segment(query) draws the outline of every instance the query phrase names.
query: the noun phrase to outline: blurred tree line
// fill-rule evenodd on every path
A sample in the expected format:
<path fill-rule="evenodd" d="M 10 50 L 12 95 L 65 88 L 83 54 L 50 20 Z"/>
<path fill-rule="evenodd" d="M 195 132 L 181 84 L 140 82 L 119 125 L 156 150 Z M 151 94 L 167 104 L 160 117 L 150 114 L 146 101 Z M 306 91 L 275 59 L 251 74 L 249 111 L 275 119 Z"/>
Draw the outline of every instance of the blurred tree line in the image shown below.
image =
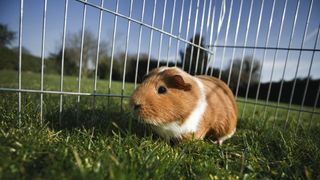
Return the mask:
<path fill-rule="evenodd" d="M 229 64 L 228 68 L 220 71 L 219 69 L 208 66 L 210 55 L 205 51 L 204 38 L 198 34 L 189 41 L 194 42 L 195 46 L 188 44 L 187 48 L 179 53 L 180 59 L 175 62 L 155 59 L 151 57 L 148 62 L 148 54 L 140 54 L 138 61 L 136 55 L 128 54 L 126 69 L 124 69 L 124 61 L 126 54 L 122 53 L 116 54 L 113 59 L 112 70 L 112 80 L 118 81 L 122 81 L 124 70 L 126 75 L 126 82 L 141 82 L 143 77 L 147 71 L 157 67 L 159 62 L 159 66 L 178 66 L 193 75 L 208 74 L 218 77 L 220 73 L 222 81 L 228 82 L 231 89 L 235 92 L 238 83 L 238 79 L 241 71 L 238 96 L 245 97 L 251 71 L 251 77 L 248 96 L 250 98 L 255 98 L 257 93 L 258 84 L 261 74 L 260 70 L 261 68 L 260 61 L 249 56 L 244 57 L 244 60 L 237 58 L 233 60 L 233 64 Z M 82 75 L 85 77 L 94 77 L 95 71 L 95 65 L 97 58 L 97 38 L 92 32 L 85 30 L 84 35 L 82 53 L 81 52 L 81 42 L 82 32 L 71 34 L 66 38 L 66 46 L 64 52 L 64 74 L 74 76 L 79 75 L 80 59 L 82 57 Z M 9 69 L 18 70 L 18 48 L 8 48 L 8 46 L 16 37 L 16 33 L 9 30 L 7 26 L 0 24 L 0 69 Z M 99 58 L 97 73 L 99 79 L 109 79 L 111 67 L 110 43 L 101 39 L 100 43 Z M 46 59 L 45 64 L 45 73 L 51 73 L 60 74 L 61 72 L 63 50 L 60 48 L 55 53 L 51 53 Z M 41 58 L 30 54 L 26 48 L 23 48 L 22 59 L 22 71 L 41 72 Z M 313 106 L 315 102 L 316 92 L 320 84 L 320 80 L 309 79 L 309 83 L 307 95 L 305 101 L 305 105 Z M 293 99 L 293 104 L 301 104 L 304 90 L 308 79 L 296 79 L 295 93 Z M 281 99 L 281 102 L 289 102 L 294 80 L 289 81 L 284 81 Z M 272 82 L 269 101 L 277 101 L 280 89 L 280 82 Z M 267 98 L 267 94 L 270 83 L 261 83 L 260 91 L 258 98 L 263 100 Z M 317 102 L 317 107 L 320 107 L 320 102 Z M 136 73 L 136 66 L 138 66 L 138 70 Z M 242 62 L 242 69 L 240 68 Z"/>

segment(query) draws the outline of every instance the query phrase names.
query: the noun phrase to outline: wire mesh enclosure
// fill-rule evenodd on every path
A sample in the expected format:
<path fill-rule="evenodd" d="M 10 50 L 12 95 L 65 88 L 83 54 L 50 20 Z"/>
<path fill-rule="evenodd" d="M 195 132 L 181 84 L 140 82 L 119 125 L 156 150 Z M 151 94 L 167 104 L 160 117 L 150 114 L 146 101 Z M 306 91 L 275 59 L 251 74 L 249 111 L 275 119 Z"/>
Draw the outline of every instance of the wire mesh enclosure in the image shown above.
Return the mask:
<path fill-rule="evenodd" d="M 320 124 L 319 96 L 320 92 L 320 51 L 319 47 L 320 15 L 320 2 L 311 0 L 256 0 L 181 0 L 177 1 L 163 0 L 133 0 L 93 1 L 87 0 L 41 1 L 36 5 L 27 0 L 20 0 L 16 11 L 15 26 L 17 34 L 16 42 L 17 48 L 12 70 L 2 67 L 2 72 L 0 92 L 3 99 L 15 98 L 16 104 L 9 104 L 16 113 L 18 121 L 23 121 L 24 111 L 32 106 L 34 116 L 41 120 L 54 119 L 59 123 L 70 120 L 70 115 L 79 121 L 86 119 L 93 119 L 99 116 L 108 118 L 108 111 L 115 108 L 122 115 L 128 113 L 128 97 L 141 81 L 143 76 L 152 69 L 161 66 L 177 66 L 194 75 L 204 74 L 217 77 L 227 83 L 235 94 L 239 109 L 239 119 L 258 119 L 257 124 L 269 127 L 281 127 L 294 126 L 297 130 Z M 36 6 L 38 12 L 33 12 L 32 6 Z M 23 50 L 29 48 L 29 54 Z M 8 80 L 13 77 L 15 82 Z"/>

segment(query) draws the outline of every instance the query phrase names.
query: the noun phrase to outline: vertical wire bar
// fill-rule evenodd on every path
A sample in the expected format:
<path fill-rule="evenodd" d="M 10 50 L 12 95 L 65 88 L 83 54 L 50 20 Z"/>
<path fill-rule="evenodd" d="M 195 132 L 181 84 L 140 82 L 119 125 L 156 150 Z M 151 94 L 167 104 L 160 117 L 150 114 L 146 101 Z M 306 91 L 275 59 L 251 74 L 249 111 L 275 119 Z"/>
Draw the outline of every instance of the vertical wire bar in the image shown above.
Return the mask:
<path fill-rule="evenodd" d="M 100 9 L 99 23 L 98 32 L 97 47 L 96 56 L 95 67 L 94 84 L 94 89 L 93 106 L 93 114 L 94 112 L 93 121 L 95 118 L 96 101 L 96 97 L 95 94 L 97 90 L 97 80 L 98 66 L 99 62 L 100 48 L 101 31 L 102 27 L 103 13 L 102 9 Z M 104 0 L 101 0 L 101 2 L 100 6 L 103 7 L 104 5 Z"/>
<path fill-rule="evenodd" d="M 311 77 L 310 77 L 312 66 L 313 66 L 314 58 L 315 51 L 312 51 L 312 55 L 310 64 L 307 77 L 307 81 L 304 89 L 303 98 L 301 103 L 300 110 L 298 114 L 298 121 L 296 129 L 296 133 L 298 129 L 298 128 L 300 124 L 301 117 L 301 113 L 303 109 L 304 104 L 306 95 L 308 89 L 309 83 Z M 314 48 L 312 49 L 316 49 L 317 44 L 319 35 L 320 28 L 320 24 L 318 27 L 317 36 L 315 37 L 317 37 L 315 41 Z M 307 23 L 309 23 L 308 21 Z"/>
<path fill-rule="evenodd" d="M 245 47 L 242 51 L 242 56 L 241 60 L 239 73 L 237 83 L 235 97 L 236 95 L 236 99 L 238 99 L 238 94 L 241 78 L 242 74 L 242 70 L 244 58 L 246 50 L 246 49 Z M 247 44 L 248 38 L 250 26 L 251 25 L 252 13 L 253 4 L 253 0 L 251 0 L 251 3 L 248 17 L 248 21 L 246 29 L 245 40 L 244 45 L 246 48 Z"/>
<path fill-rule="evenodd" d="M 19 90 L 18 95 L 18 121 L 19 127 L 21 124 L 21 87 L 21 78 L 22 60 L 22 45 L 23 29 L 23 25 L 24 5 L 24 0 L 21 0 L 20 3 L 20 8 L 19 31 L 19 59 L 18 76 L 18 86 Z"/>
<path fill-rule="evenodd" d="M 171 23 L 170 35 L 171 34 L 173 33 L 173 26 L 175 14 L 176 2 L 175 0 L 174 2 L 173 9 L 173 13 Z M 166 66 L 170 65 L 169 64 L 169 54 L 171 47 L 172 42 L 172 38 L 173 37 L 169 36 L 169 43 L 167 53 L 167 61 Z"/>
<path fill-rule="evenodd" d="M 127 63 L 128 55 L 128 49 L 130 37 L 131 25 L 131 20 L 128 20 L 128 25 L 126 39 L 125 52 L 125 56 L 123 68 L 123 76 L 122 80 L 121 97 L 121 110 L 122 108 L 122 104 L 125 88 L 126 72 Z M 130 0 L 130 7 L 129 16 L 131 19 L 132 13 L 133 0 Z"/>
<path fill-rule="evenodd" d="M 266 100 L 264 104 L 264 112 L 263 114 L 264 124 L 265 126 L 267 121 L 266 118 L 267 106 L 269 102 L 271 88 L 272 86 L 272 82 L 274 71 L 275 62 L 278 56 L 278 49 L 276 49 L 274 54 L 273 59 L 272 65 L 270 78 L 269 83 L 268 89 L 267 96 Z M 280 46 L 280 40 L 282 36 L 284 21 L 285 16 L 287 7 L 287 0 L 285 1 L 284 10 L 282 12 L 282 18 L 280 24 L 280 30 L 277 36 L 277 46 L 275 47 L 279 48 Z"/>
<path fill-rule="evenodd" d="M 234 42 L 234 46 L 236 46 L 237 45 L 238 35 L 240 25 L 240 21 L 242 13 L 243 5 L 243 1 L 241 1 L 239 13 L 237 23 L 235 38 Z M 229 72 L 228 76 L 227 85 L 230 86 L 231 75 L 233 67 L 235 52 L 235 48 L 233 48 L 232 56 L 230 65 Z"/>
<path fill-rule="evenodd" d="M 264 47 L 266 47 L 269 43 L 271 31 L 272 24 L 274 15 L 275 5 L 276 0 L 273 0 L 272 10 L 271 12 L 270 19 L 268 27 L 268 31 L 267 36 L 265 40 L 265 44 Z M 253 118 L 255 117 L 255 113 L 258 101 L 259 93 L 260 93 L 261 81 L 261 73 L 259 74 L 257 91 L 254 105 L 252 117 Z M 267 50 L 265 49 L 264 49 L 262 61 L 262 63 L 260 67 L 259 72 L 261 72 L 262 72 L 263 67 L 266 55 Z"/>
<path fill-rule="evenodd" d="M 273 126 L 274 128 L 275 121 L 277 118 L 279 108 L 280 104 L 280 102 L 282 94 L 283 85 L 284 81 L 284 77 L 286 72 L 287 65 L 289 53 L 290 52 L 288 49 L 286 54 L 284 68 L 282 75 L 280 87 L 279 93 L 277 101 L 277 105 L 275 110 L 275 114 Z M 300 1 L 297 1 L 295 8 L 295 14 L 294 18 L 293 23 L 290 29 L 292 29 L 291 34 L 289 39 L 289 43 L 288 48 L 290 48 L 292 44 L 292 40 L 295 33 L 295 32 L 297 21 L 298 14 L 300 5 Z"/>
<path fill-rule="evenodd" d="M 286 126 L 289 118 L 289 114 L 291 109 L 293 97 L 295 90 L 296 83 L 298 71 L 300 65 L 301 55 L 302 54 L 300 50 L 299 52 L 298 61 L 296 68 L 296 70 L 295 74 L 293 87 L 291 93 L 288 109 L 286 116 L 286 121 L 285 128 Z M 306 24 L 304 29 L 302 42 L 300 48 L 301 49 L 303 48 L 305 41 L 306 36 L 307 34 L 307 30 L 309 26 L 310 16 L 311 18 L 311 11 L 313 6 L 313 0 L 310 1 L 309 9 L 307 17 Z"/>
<path fill-rule="evenodd" d="M 140 24 L 139 34 L 138 47 L 137 54 L 137 58 L 136 65 L 135 74 L 134 89 L 138 88 L 137 87 L 137 81 L 139 66 L 140 51 L 141 47 L 142 30 L 142 24 Z M 145 21 L 144 20 L 145 6 L 145 0 L 143 0 L 142 10 L 141 15 L 141 22 Z"/>
<path fill-rule="evenodd" d="M 199 44 L 198 44 L 201 48 L 202 39 L 202 35 L 204 20 L 204 16 L 206 9 L 206 0 L 204 0 L 203 8 L 202 17 L 200 28 L 200 35 Z M 198 46 L 197 51 L 196 63 L 195 70 L 195 74 L 197 74 L 198 65 L 199 61 L 200 48 Z M 203 51 L 205 51 L 204 49 Z M 204 58 L 203 56 L 202 58 Z"/>
<path fill-rule="evenodd" d="M 250 85 L 252 74 L 254 64 L 256 53 L 256 47 L 253 52 L 252 61 L 251 61 L 249 77 L 248 83 L 246 88 L 246 92 L 244 104 L 243 109 L 241 115 L 241 119 L 242 119 L 246 108 L 248 97 Z M 258 43 L 258 38 L 260 33 L 261 23 L 263 13 L 264 5 L 264 0 L 262 0 L 261 6 L 260 7 L 260 11 L 257 30 L 255 41 L 255 42 L 254 46 L 257 47 Z"/>
<path fill-rule="evenodd" d="M 194 26 L 194 30 L 192 39 L 192 43 L 194 44 L 195 42 L 196 29 L 197 25 L 198 15 L 199 10 L 200 0 L 197 0 L 196 13 Z M 194 45 L 193 45 L 192 44 L 190 56 L 189 68 L 188 72 L 191 73 L 192 61 L 193 57 Z M 196 73 L 197 72 L 193 73 L 196 74 Z"/>
<path fill-rule="evenodd" d="M 177 56 L 179 52 L 180 42 L 181 34 L 181 30 L 183 18 L 184 8 L 184 4 L 185 0 L 182 0 L 181 11 L 180 16 L 180 20 L 178 34 L 177 44 L 175 56 L 175 66 L 177 66 L 177 61 L 178 63 Z M 181 62 L 182 64 L 182 59 Z"/>
<path fill-rule="evenodd" d="M 64 18 L 63 35 L 62 41 L 63 39 L 62 46 L 61 68 L 60 83 L 60 90 L 61 94 L 63 92 L 63 88 L 64 72 L 64 63 L 65 51 L 66 33 L 67 22 L 68 8 L 68 0 L 65 0 Z M 64 95 L 60 94 L 59 112 L 59 125 L 61 126 L 62 117 L 63 105 L 63 96 Z"/>
<path fill-rule="evenodd" d="M 213 4 L 214 7 L 213 8 L 212 17 L 210 31 L 210 36 L 209 40 L 210 39 L 208 48 L 210 48 L 211 44 L 212 44 L 213 36 L 214 23 L 215 17 L 215 11 L 216 7 L 214 3 Z M 208 61 L 205 74 L 208 75 L 209 73 L 209 69 L 210 67 L 212 54 L 210 53 L 208 57 Z M 212 67 L 213 69 L 213 66 Z"/>
<path fill-rule="evenodd" d="M 188 17 L 187 27 L 186 34 L 186 39 L 184 40 L 188 40 L 188 39 L 190 28 L 191 15 L 192 7 L 192 0 L 190 0 L 190 4 L 189 8 Z M 186 61 L 186 57 L 187 43 L 185 43 L 185 45 L 184 50 L 185 48 L 184 56 L 182 62 L 182 68 L 184 71 Z"/>
<path fill-rule="evenodd" d="M 128 26 L 126 38 L 125 54 L 125 58 L 123 68 L 123 78 L 121 92 L 121 99 L 120 103 L 121 109 L 121 114 L 123 114 L 123 100 L 125 88 L 126 75 L 126 71 L 128 55 L 128 49 L 130 37 L 131 25 L 131 20 L 128 20 Z M 132 14 L 133 0 L 130 0 L 130 5 L 129 16 L 131 19 Z M 132 123 L 132 119 L 130 119 L 129 122 L 128 129 L 130 133 L 131 131 Z"/>
<path fill-rule="evenodd" d="M 41 82 L 40 89 L 41 87 L 41 92 L 45 89 L 43 87 L 44 81 L 44 52 L 45 44 L 46 28 L 46 24 L 47 6 L 47 0 L 44 1 L 43 15 L 42 37 L 41 55 Z M 42 125 L 43 121 L 43 93 L 40 94 L 40 122 Z"/>
<path fill-rule="evenodd" d="M 83 57 L 84 41 L 85 32 L 86 18 L 87 6 L 85 3 L 84 6 L 82 20 L 82 31 L 81 40 L 80 57 L 79 71 L 78 80 L 78 93 L 82 92 L 81 91 L 81 83 L 82 69 Z M 77 123 L 79 119 L 80 103 L 80 95 L 78 95 L 77 100 L 77 113 L 76 117 Z"/>
<path fill-rule="evenodd" d="M 112 44 L 111 57 L 111 61 L 109 75 L 109 80 L 108 91 L 109 95 L 111 93 L 112 83 L 113 64 L 114 60 L 115 48 L 115 43 L 117 27 L 118 16 L 116 15 L 115 14 L 114 23 L 113 35 Z M 117 0 L 116 3 L 116 11 L 118 14 L 119 6 L 119 0 Z M 109 99 L 108 97 L 108 101 L 109 103 Z"/>
<path fill-rule="evenodd" d="M 320 90 L 320 84 L 318 87 L 317 93 L 314 104 L 311 117 L 309 123 L 308 128 L 310 131 L 311 127 L 311 126 L 314 116 L 317 104 L 319 100 Z"/>
<path fill-rule="evenodd" d="M 210 19 L 211 17 L 211 8 L 212 2 L 213 1 L 209 0 L 208 13 L 206 24 L 206 37 L 208 34 L 210 24 L 208 23 L 212 20 Z M 204 62 L 203 60 L 201 67 L 200 75 L 201 74 L 207 73 L 203 71 L 204 69 Z M 209 52 L 207 59 L 208 57 L 207 62 L 207 66 L 209 62 L 209 54 L 212 54 L 210 53 Z M 208 49 L 208 51 L 210 51 L 209 47 L 207 47 Z"/>
<path fill-rule="evenodd" d="M 216 58 L 216 49 L 217 49 L 216 47 L 219 35 L 220 35 L 220 32 L 222 25 L 221 19 L 223 22 L 224 17 L 223 12 L 223 8 L 225 7 L 221 7 L 224 6 L 225 6 L 225 0 L 222 0 L 222 4 L 221 5 L 220 12 L 218 20 L 218 25 L 216 34 L 214 44 L 213 52 L 213 56 L 212 67 L 210 76 L 214 75 L 213 74 L 213 70 L 214 70 L 213 66 L 215 62 Z M 242 1 L 241 2 L 242 4 Z"/>
<path fill-rule="evenodd" d="M 158 55 L 157 66 L 158 68 L 160 64 L 160 60 L 162 48 L 163 35 L 164 34 L 160 32 L 160 42 Z M 164 23 L 165 19 L 166 13 L 167 0 L 165 0 L 164 5 L 163 12 L 162 25 L 161 30 L 164 30 L 164 25 L 165 21 Z"/>
<path fill-rule="evenodd" d="M 231 16 L 232 16 L 233 2 L 235 1 L 231 0 L 230 4 L 228 20 L 227 21 L 227 25 L 225 38 L 224 45 L 227 45 L 228 38 L 230 26 Z M 222 70 L 224 62 L 225 57 L 225 53 L 226 49 L 224 46 L 223 51 L 222 60 L 220 64 L 219 73 L 219 79 L 221 79 Z"/>
<path fill-rule="evenodd" d="M 103 14 L 103 10 L 100 10 L 99 21 L 98 33 L 97 46 L 96 55 L 95 68 L 94 85 L 94 93 L 96 93 L 97 87 L 97 80 L 98 66 L 100 53 L 100 49 L 101 33 L 102 26 Z M 101 0 L 101 2 L 100 6 L 103 7 L 104 5 L 104 0 Z"/>
<path fill-rule="evenodd" d="M 153 38 L 153 29 L 151 29 L 150 38 L 149 44 L 148 57 L 147 66 L 147 70 L 146 74 L 150 73 L 149 72 L 150 63 L 151 59 L 151 53 Z M 155 16 L 157 4 L 157 0 L 155 0 L 154 3 L 153 9 L 152 22 L 152 26 L 154 27 L 155 20 Z"/>

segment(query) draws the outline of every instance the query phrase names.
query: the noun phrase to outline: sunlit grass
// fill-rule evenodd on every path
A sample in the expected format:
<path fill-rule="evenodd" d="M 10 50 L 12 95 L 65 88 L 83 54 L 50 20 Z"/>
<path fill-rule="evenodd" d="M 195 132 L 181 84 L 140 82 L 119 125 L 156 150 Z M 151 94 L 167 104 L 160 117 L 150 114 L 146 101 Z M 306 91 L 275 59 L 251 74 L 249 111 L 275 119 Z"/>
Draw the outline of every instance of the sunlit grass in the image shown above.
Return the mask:
<path fill-rule="evenodd" d="M 257 106 L 255 113 L 253 104 L 247 104 L 243 116 L 239 120 L 237 131 L 233 138 L 227 141 L 221 146 L 214 145 L 208 140 L 185 143 L 172 146 L 160 139 L 147 128 L 137 122 L 131 115 L 128 109 L 128 98 L 82 96 L 78 105 L 76 95 L 63 95 L 63 111 L 59 113 L 60 103 L 60 94 L 44 94 L 44 114 L 43 121 L 40 120 L 40 95 L 35 93 L 22 93 L 22 110 L 21 123 L 19 124 L 17 108 L 18 104 L 18 93 L 0 92 L 0 179 L 79 179 L 163 179 L 167 178 L 174 179 L 180 178 L 187 179 L 210 179 L 228 177 L 232 179 L 241 178 L 305 178 L 316 179 L 320 178 L 320 149 L 319 116 L 314 116 L 312 126 L 308 127 L 312 116 L 309 112 L 301 115 L 300 126 L 297 126 L 299 112 L 291 111 L 288 118 L 287 126 L 284 128 L 287 110 L 279 109 L 278 118 L 274 118 L 275 108 L 267 108 L 264 114 L 264 106 Z M 23 73 L 22 87 L 26 89 L 40 89 L 40 74 L 28 73 Z M 17 75 L 12 71 L 0 71 L 0 87 L 17 87 Z M 45 90 L 60 90 L 60 77 L 56 75 L 45 75 Z M 65 76 L 64 81 L 64 91 L 77 92 L 77 78 Z M 82 78 L 81 92 L 93 93 L 93 79 Z M 97 93 L 108 93 L 108 80 L 98 80 Z M 111 93 L 121 95 L 122 82 L 112 82 Z M 125 83 L 124 95 L 130 95 L 134 88 L 133 84 Z M 244 103 L 238 103 L 240 118 Z"/>

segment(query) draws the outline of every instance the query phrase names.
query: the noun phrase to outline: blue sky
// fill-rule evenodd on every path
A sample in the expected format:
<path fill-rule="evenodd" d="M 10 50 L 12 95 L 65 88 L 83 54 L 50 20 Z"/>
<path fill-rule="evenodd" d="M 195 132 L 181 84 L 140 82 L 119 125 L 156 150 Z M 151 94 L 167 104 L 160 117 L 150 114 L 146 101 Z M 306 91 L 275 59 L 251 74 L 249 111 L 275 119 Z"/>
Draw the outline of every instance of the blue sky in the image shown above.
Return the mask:
<path fill-rule="evenodd" d="M 251 0 L 244 0 L 237 40 L 235 40 L 236 29 L 241 1 L 234 0 L 232 9 L 230 8 L 231 0 L 226 0 L 226 10 L 216 42 L 215 40 L 218 25 L 218 20 L 222 0 L 213 0 L 210 8 L 210 0 L 199 0 L 199 9 L 197 23 L 195 27 L 196 7 L 198 1 L 192 0 L 190 28 L 187 28 L 190 0 L 185 0 L 184 6 L 182 7 L 182 0 L 177 0 L 174 10 L 174 1 L 168 0 L 165 12 L 164 31 L 171 32 L 171 21 L 174 17 L 172 32 L 176 37 L 179 33 L 179 25 L 181 20 L 181 37 L 188 40 L 195 34 L 194 29 L 198 34 L 202 30 L 206 45 L 213 44 L 224 45 L 226 38 L 226 45 L 244 45 L 248 23 Z M 266 40 L 273 3 L 273 0 L 265 0 L 261 21 L 260 31 L 257 37 L 258 23 L 262 0 L 254 0 L 246 45 L 254 46 L 257 38 L 257 46 L 270 46 L 277 47 L 280 25 L 286 0 L 276 0 L 274 14 L 272 21 L 270 37 L 267 45 Z M 44 0 L 24 0 L 23 45 L 34 55 L 41 56 L 41 43 L 43 8 Z M 45 51 L 47 57 L 51 52 L 55 52 L 61 47 L 64 15 L 65 0 L 48 0 Z M 277 53 L 272 80 L 277 81 L 281 79 L 287 52 L 283 50 L 267 50 L 262 72 L 262 81 L 270 81 L 271 69 L 275 53 Z M 18 32 L 20 11 L 20 0 L 0 0 L 0 23 L 7 24 L 11 30 Z M 83 3 L 73 0 L 69 0 L 67 23 L 67 36 L 80 31 L 82 26 Z M 309 9 L 310 0 L 301 0 L 299 6 L 296 26 L 290 48 L 301 48 L 303 33 Z M 320 22 L 320 1 L 313 0 L 309 26 L 303 48 L 313 48 Z M 297 0 L 288 0 L 279 46 L 287 49 L 289 45 Z M 123 52 L 125 48 L 128 20 L 118 17 L 117 31 L 115 45 L 117 53 Z M 104 11 L 103 17 L 101 38 L 111 44 L 114 25 L 114 15 Z M 223 69 L 228 67 L 234 49 L 226 48 L 223 57 L 223 48 L 215 48 L 216 55 L 210 57 L 214 67 L 220 67 L 223 59 Z M 96 35 L 98 34 L 99 17 L 100 13 L 99 9 L 87 6 L 86 27 Z M 160 59 L 174 59 L 176 55 L 177 40 L 172 39 L 171 47 L 168 53 L 169 37 L 164 34 Z M 299 51 L 290 51 L 289 53 L 285 79 L 292 79 L 295 73 L 299 55 Z M 129 54 L 137 54 L 139 30 L 140 25 L 135 23 L 131 23 L 129 47 Z M 307 76 L 313 51 L 301 52 L 301 61 L 298 71 L 298 77 Z M 161 29 L 165 0 L 157 0 L 154 26 Z M 142 35 L 141 53 L 148 53 L 151 29 L 143 26 Z M 311 77 L 320 79 L 320 52 L 315 52 L 314 57 L 314 63 L 311 70 Z M 144 23 L 151 25 L 154 1 L 146 0 L 144 19 Z M 154 30 L 151 57 L 158 58 L 160 41 L 160 33 Z M 141 21 L 142 0 L 133 0 L 132 18 Z M 119 0 L 119 13 L 129 17 L 130 0 Z M 116 0 L 105 0 L 104 8 L 115 11 L 116 5 Z M 262 60 L 264 50 L 256 50 L 255 54 L 257 59 Z M 234 58 L 241 58 L 243 53 L 242 49 L 236 49 Z M 231 9 L 231 16 L 228 34 L 226 37 L 227 23 Z M 253 55 L 253 49 L 246 49 L 244 55 Z M 100 0 L 88 0 L 89 2 L 100 6 Z M 186 43 L 180 42 L 179 50 L 184 50 Z M 18 46 L 17 38 L 10 46 Z M 215 8 L 215 19 L 211 19 L 213 10 Z M 213 36 L 211 36 L 211 23 L 213 23 Z M 204 22 L 201 29 L 201 19 L 204 18 Z M 320 47 L 319 39 L 316 49 Z M 111 51 L 109 46 L 104 50 Z M 184 14 L 180 16 L 182 8 Z M 188 29 L 188 37 L 185 36 Z"/>

